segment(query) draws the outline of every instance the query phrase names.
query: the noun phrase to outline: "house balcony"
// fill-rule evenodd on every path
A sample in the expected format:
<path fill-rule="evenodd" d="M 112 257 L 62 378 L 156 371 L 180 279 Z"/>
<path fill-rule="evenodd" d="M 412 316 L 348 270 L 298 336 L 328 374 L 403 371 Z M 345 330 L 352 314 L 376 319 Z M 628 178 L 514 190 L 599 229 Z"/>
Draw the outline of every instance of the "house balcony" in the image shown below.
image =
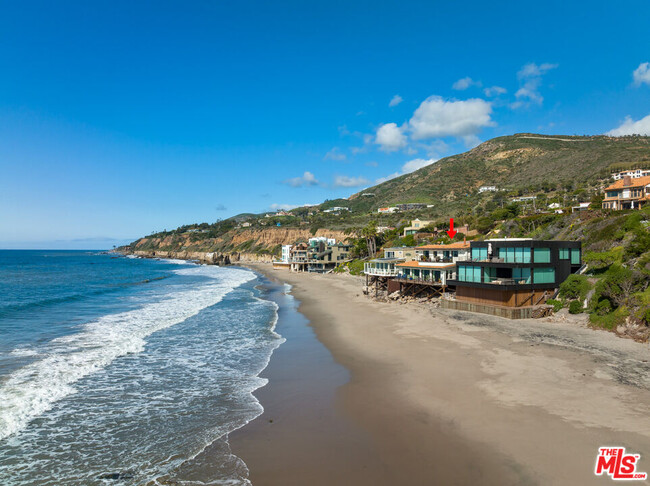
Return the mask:
<path fill-rule="evenodd" d="M 383 269 L 372 267 L 364 267 L 364 273 L 371 276 L 392 277 L 397 276 L 398 272 L 396 268 L 388 269 Z"/>

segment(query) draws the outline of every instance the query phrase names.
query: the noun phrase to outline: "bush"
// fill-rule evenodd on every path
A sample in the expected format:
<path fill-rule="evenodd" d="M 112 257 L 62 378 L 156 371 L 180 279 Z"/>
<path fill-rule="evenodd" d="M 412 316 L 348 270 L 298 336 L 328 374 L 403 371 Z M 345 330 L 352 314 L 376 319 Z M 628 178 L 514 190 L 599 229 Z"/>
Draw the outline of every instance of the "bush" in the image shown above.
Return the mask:
<path fill-rule="evenodd" d="M 594 309 L 594 312 L 598 315 L 603 316 L 609 314 L 612 310 L 612 306 L 610 301 L 606 299 L 601 299 L 603 300 L 598 301 Z"/>
<path fill-rule="evenodd" d="M 546 301 L 546 304 L 554 306 L 553 307 L 554 312 L 558 312 L 562 309 L 564 305 L 562 301 L 554 299 L 550 299 Z"/>
<path fill-rule="evenodd" d="M 629 314 L 628 308 L 624 306 L 616 309 L 612 312 L 601 316 L 595 313 L 590 314 L 590 321 L 593 326 L 612 330 L 616 328 L 620 324 L 624 323 L 626 319 Z"/>
<path fill-rule="evenodd" d="M 625 305 L 632 294 L 636 291 L 640 290 L 639 287 L 644 279 L 640 274 L 618 264 L 613 264 L 599 281 L 596 287 L 596 294 L 600 297 L 606 298 L 616 307 Z"/>
<path fill-rule="evenodd" d="M 584 300 L 591 287 L 591 286 L 586 277 L 583 275 L 571 274 L 560 286 L 560 290 L 559 295 L 564 298 L 572 300 L 577 299 Z"/>
<path fill-rule="evenodd" d="M 647 230 L 643 229 L 638 229 L 634 232 L 635 236 L 634 239 L 629 243 L 625 249 L 625 258 L 628 259 L 635 258 L 646 252 L 650 251 L 650 234 Z"/>
<path fill-rule="evenodd" d="M 364 260 L 360 259 L 356 259 L 351 261 L 339 264 L 334 270 L 335 273 L 345 273 L 346 269 L 349 269 L 350 274 L 355 275 L 362 275 L 364 268 Z"/>
<path fill-rule="evenodd" d="M 583 312 L 583 305 L 581 301 L 577 300 L 574 300 L 570 302 L 569 307 L 569 313 L 572 314 L 578 314 Z"/>
<path fill-rule="evenodd" d="M 585 252 L 584 259 L 585 263 L 592 269 L 599 270 L 603 270 L 615 263 L 620 263 L 623 250 L 623 247 L 616 247 L 608 251 L 598 252 Z"/>

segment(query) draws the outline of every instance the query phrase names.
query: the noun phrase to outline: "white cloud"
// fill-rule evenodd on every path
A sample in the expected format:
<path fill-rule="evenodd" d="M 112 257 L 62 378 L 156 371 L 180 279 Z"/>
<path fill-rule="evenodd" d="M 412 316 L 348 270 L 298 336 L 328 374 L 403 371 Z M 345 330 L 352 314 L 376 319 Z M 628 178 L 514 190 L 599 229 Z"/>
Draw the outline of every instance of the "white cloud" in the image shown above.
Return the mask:
<path fill-rule="evenodd" d="M 301 177 L 297 177 L 288 179 L 282 182 L 293 187 L 314 186 L 319 184 L 319 182 L 311 172 L 307 171 Z"/>
<path fill-rule="evenodd" d="M 636 70 L 634 70 L 633 75 L 634 83 L 637 87 L 644 83 L 650 85 L 650 62 L 645 62 L 640 64 Z"/>
<path fill-rule="evenodd" d="M 440 159 L 424 159 L 418 158 L 409 161 L 402 165 L 401 171 L 393 173 L 387 176 L 376 179 L 375 184 L 380 184 L 387 181 L 395 178 L 415 171 L 432 164 L 438 161 Z"/>
<path fill-rule="evenodd" d="M 607 134 L 613 136 L 620 136 L 637 134 L 640 135 L 650 135 L 650 115 L 649 115 L 635 122 L 631 117 L 627 116 L 622 124 L 618 127 L 608 132 Z"/>
<path fill-rule="evenodd" d="M 342 161 L 346 160 L 346 155 L 342 153 L 338 147 L 333 147 L 331 150 L 326 153 L 323 159 L 326 160 Z"/>
<path fill-rule="evenodd" d="M 362 177 L 337 176 L 336 176 L 334 180 L 333 187 L 356 187 L 369 184 L 369 182 L 366 178 Z"/>
<path fill-rule="evenodd" d="M 542 83 L 542 76 L 549 71 L 558 67 L 557 64 L 544 63 L 539 65 L 532 63 L 527 63 L 517 74 L 520 83 L 520 87 L 515 95 L 518 101 L 511 104 L 512 109 L 533 104 L 541 105 L 544 100 L 539 90 Z"/>
<path fill-rule="evenodd" d="M 431 96 L 421 103 L 415 112 L 409 123 L 413 139 L 423 139 L 449 136 L 464 137 L 477 134 L 482 128 L 495 125 L 491 118 L 492 107 L 490 102 L 480 99 L 470 99 L 463 101 L 447 101 L 438 96 Z"/>
<path fill-rule="evenodd" d="M 491 86 L 493 87 L 488 87 L 483 90 L 484 94 L 489 97 L 500 96 L 498 95 L 504 94 L 508 91 L 504 88 L 499 86 Z"/>
<path fill-rule="evenodd" d="M 399 105 L 403 100 L 403 98 L 399 95 L 396 94 L 390 101 L 389 103 L 389 107 L 393 107 Z"/>
<path fill-rule="evenodd" d="M 466 77 L 458 80 L 452 85 L 452 89 L 457 90 L 465 90 L 472 86 L 476 86 L 480 87 L 483 84 L 479 81 L 475 81 L 470 77 Z"/>
<path fill-rule="evenodd" d="M 377 130 L 375 140 L 375 144 L 380 145 L 380 149 L 387 152 L 395 151 L 405 147 L 407 143 L 407 139 L 403 132 L 402 128 L 398 127 L 395 123 L 388 123 L 380 126 Z"/>
<path fill-rule="evenodd" d="M 369 167 L 377 167 L 378 165 L 379 164 L 375 161 L 369 161 L 368 163 L 367 161 L 365 165 Z"/>

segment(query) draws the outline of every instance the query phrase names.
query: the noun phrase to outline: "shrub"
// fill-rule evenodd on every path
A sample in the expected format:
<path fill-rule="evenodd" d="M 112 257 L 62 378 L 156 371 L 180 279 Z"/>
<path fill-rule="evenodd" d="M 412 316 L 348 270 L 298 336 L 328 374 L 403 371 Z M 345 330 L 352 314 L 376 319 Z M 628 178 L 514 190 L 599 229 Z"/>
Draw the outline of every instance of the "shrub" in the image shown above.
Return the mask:
<path fill-rule="evenodd" d="M 572 300 L 577 299 L 584 300 L 591 287 L 591 286 L 586 277 L 583 275 L 571 274 L 560 286 L 560 290 L 559 295 L 564 298 Z"/>
<path fill-rule="evenodd" d="M 629 314 L 628 308 L 624 306 L 620 307 L 612 312 L 601 316 L 595 313 L 590 314 L 590 321 L 593 326 L 608 329 L 614 329 L 620 324 L 624 323 L 626 319 Z"/>
<path fill-rule="evenodd" d="M 616 247 L 608 251 L 598 252 L 585 252 L 584 259 L 585 263 L 591 268 L 597 270 L 603 270 L 615 263 L 620 263 L 623 247 Z"/>
<path fill-rule="evenodd" d="M 553 307 L 554 312 L 558 312 L 562 309 L 564 305 L 562 301 L 554 299 L 550 299 L 546 301 L 546 304 L 554 306 Z"/>
<path fill-rule="evenodd" d="M 625 249 L 625 257 L 628 259 L 635 258 L 646 252 L 650 251 L 650 233 L 644 229 L 638 229 L 634 232 L 635 236 Z"/>
<path fill-rule="evenodd" d="M 598 295 L 608 299 L 613 304 L 617 307 L 625 305 L 632 294 L 639 289 L 642 279 L 640 274 L 618 264 L 613 264 L 607 271 L 597 284 L 596 291 Z"/>
<path fill-rule="evenodd" d="M 598 302 L 594 308 L 594 312 L 598 315 L 603 316 L 610 313 L 612 310 L 612 306 L 610 301 L 606 299 L 603 299 L 599 301 Z"/>
<path fill-rule="evenodd" d="M 569 307 L 569 313 L 572 314 L 578 314 L 583 312 L 583 305 L 581 301 L 577 300 L 574 300 L 570 302 Z"/>

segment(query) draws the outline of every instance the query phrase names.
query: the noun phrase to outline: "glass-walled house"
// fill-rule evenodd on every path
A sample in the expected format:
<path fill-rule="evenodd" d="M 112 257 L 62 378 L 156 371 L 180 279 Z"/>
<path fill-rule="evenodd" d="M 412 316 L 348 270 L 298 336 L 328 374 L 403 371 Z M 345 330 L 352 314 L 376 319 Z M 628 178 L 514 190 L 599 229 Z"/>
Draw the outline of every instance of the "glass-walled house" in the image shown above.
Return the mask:
<path fill-rule="evenodd" d="M 456 285 L 456 299 L 488 304 L 511 306 L 537 305 L 545 301 L 571 273 L 577 272 L 582 264 L 581 241 L 547 241 L 527 239 L 494 239 L 471 243 L 470 260 L 457 262 L 457 277 L 449 284 Z"/>

